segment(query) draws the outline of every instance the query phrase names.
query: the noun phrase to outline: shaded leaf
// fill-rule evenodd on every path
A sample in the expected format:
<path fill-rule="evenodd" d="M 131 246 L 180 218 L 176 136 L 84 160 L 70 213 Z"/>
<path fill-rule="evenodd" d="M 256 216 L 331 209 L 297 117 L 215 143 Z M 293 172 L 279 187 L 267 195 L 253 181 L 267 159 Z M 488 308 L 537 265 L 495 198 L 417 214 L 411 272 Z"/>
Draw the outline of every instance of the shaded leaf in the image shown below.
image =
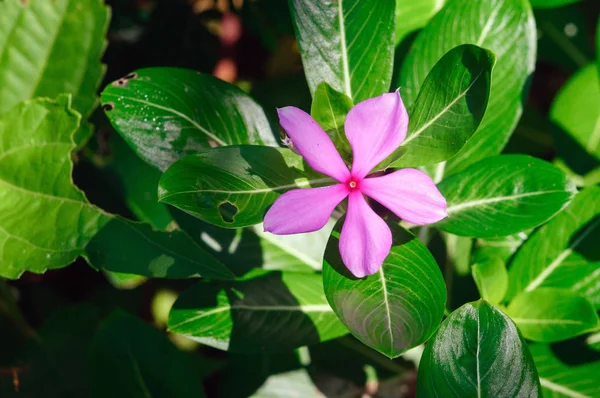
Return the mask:
<path fill-rule="evenodd" d="M 314 93 L 320 83 L 325 82 L 336 90 L 344 93 L 356 103 L 388 91 L 392 73 L 394 50 L 393 35 L 395 27 L 394 14 L 394 2 L 390 1 L 381 2 L 376 0 L 325 0 L 317 2 L 310 0 L 289 0 L 292 17 L 305 72 L 310 89 Z"/>
<path fill-rule="evenodd" d="M 241 89 L 212 76 L 186 69 L 170 68 L 147 68 L 138 70 L 108 85 L 102 93 L 101 100 L 106 113 L 112 124 L 139 156 L 148 163 L 163 171 L 180 158 L 207 148 L 224 145 L 245 144 L 275 145 L 276 141 L 268 121 L 261 107 Z"/>
<path fill-rule="evenodd" d="M 339 235 L 343 222 L 339 221 L 329 240 L 324 257 L 323 274 L 325 293 L 330 304 L 337 315 L 355 337 L 370 347 L 391 358 L 397 357 L 408 350 L 426 341 L 437 328 L 442 317 L 446 300 L 446 290 L 442 275 L 433 257 L 425 245 L 412 234 L 394 224 L 388 224 L 392 230 L 393 242 L 391 251 L 378 272 L 363 279 L 358 279 L 349 272 L 342 261 L 339 252 Z"/>
<path fill-rule="evenodd" d="M 575 3 L 582 0 L 531 0 L 531 3 L 533 7 L 538 8 L 551 8 L 560 7 L 569 4 Z"/>
<path fill-rule="evenodd" d="M 528 348 L 512 321 L 498 309 L 484 301 L 479 301 L 466 304 L 453 312 L 444 322 L 426 346 L 419 367 L 417 382 L 417 397 L 536 397 L 541 395 L 537 372 Z"/>
<path fill-rule="evenodd" d="M 457 235 L 478 237 L 482 238 L 509 235 L 534 227 L 548 220 L 568 204 L 576 190 L 575 186 L 560 169 L 544 161 L 524 155 L 502 155 L 483 159 L 465 170 L 442 181 L 438 187 L 447 200 L 448 217 L 435 225 L 439 228 Z"/>
<path fill-rule="evenodd" d="M 339 321 L 330 307 L 323 293 L 319 275 L 312 273 L 283 272 L 273 271 L 267 272 L 259 271 L 236 282 L 228 284 L 200 283 L 185 291 L 178 299 L 171 310 L 168 323 L 168 327 L 171 332 L 183 335 L 198 342 L 220 349 L 235 352 L 252 353 L 266 351 L 283 351 L 306 345 L 314 344 L 346 334 L 347 330 Z"/>
<path fill-rule="evenodd" d="M 231 146 L 203 151 L 180 160 L 165 172 L 161 178 L 159 188 L 159 200 L 174 206 L 204 221 L 226 228 L 242 227 L 262 222 L 267 208 L 283 193 L 292 189 L 310 186 L 330 185 L 333 180 L 313 171 L 305 165 L 302 158 L 288 149 L 257 146 Z"/>
<path fill-rule="evenodd" d="M 598 327 L 599 320 L 595 310 L 589 301 L 576 293 L 564 289 L 550 288 L 539 288 L 532 291 L 524 292 L 515 297 L 507 307 L 506 312 L 517 325 L 524 337 L 530 340 L 541 342 L 555 342 L 568 339 L 588 332 Z"/>

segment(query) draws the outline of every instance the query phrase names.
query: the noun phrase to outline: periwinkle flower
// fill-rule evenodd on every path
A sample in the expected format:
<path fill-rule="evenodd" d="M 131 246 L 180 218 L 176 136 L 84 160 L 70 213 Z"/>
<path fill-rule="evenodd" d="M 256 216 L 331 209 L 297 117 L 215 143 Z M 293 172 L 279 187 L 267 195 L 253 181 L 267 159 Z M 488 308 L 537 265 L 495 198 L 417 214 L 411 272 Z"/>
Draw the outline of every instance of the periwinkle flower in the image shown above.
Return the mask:
<path fill-rule="evenodd" d="M 336 206 L 348 196 L 348 209 L 340 237 L 339 248 L 342 260 L 353 275 L 360 278 L 377 272 L 390 251 L 392 243 L 392 234 L 386 223 L 367 203 L 365 195 L 381 204 L 404 220 L 416 225 L 423 225 L 436 222 L 446 217 L 446 201 L 428 175 L 416 169 L 406 168 L 381 176 L 368 176 L 369 172 L 398 148 L 405 139 L 408 125 L 408 116 L 398 91 L 360 102 L 350 110 L 345 121 L 345 133 L 353 151 L 353 162 L 350 171 L 327 134 L 310 115 L 295 107 L 286 107 L 278 110 L 281 125 L 285 129 L 296 149 L 313 169 L 334 178 L 338 183 L 327 187 L 296 189 L 289 191 L 280 196 L 266 214 L 264 221 L 265 230 L 275 234 L 291 234 L 311 232 L 322 228 L 327 222 Z"/>

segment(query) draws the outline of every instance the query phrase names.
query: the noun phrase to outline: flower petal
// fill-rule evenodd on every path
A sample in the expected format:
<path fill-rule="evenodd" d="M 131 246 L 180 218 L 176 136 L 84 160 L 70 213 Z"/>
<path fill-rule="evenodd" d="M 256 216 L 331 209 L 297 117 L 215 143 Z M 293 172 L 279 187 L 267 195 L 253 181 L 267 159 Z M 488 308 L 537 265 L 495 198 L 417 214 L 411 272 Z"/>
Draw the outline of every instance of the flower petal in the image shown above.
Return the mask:
<path fill-rule="evenodd" d="M 392 243 L 392 237 L 391 232 L 385 221 L 372 210 L 360 192 L 355 191 L 349 194 L 348 210 L 344 224 L 341 232 L 339 246 L 341 256 L 344 263 L 353 275 L 360 278 L 377 272 L 390 251 Z"/>
<path fill-rule="evenodd" d="M 399 217 L 413 224 L 422 225 L 436 222 L 446 217 L 446 200 L 439 191 L 433 181 L 427 174 L 415 169 L 402 169 L 381 177 L 367 178 L 362 181 L 360 187 L 362 192 L 375 200 L 393 212 Z"/>
<path fill-rule="evenodd" d="M 347 196 L 348 192 L 346 186 L 342 184 L 338 184 L 327 187 L 298 189 L 289 191 L 280 196 L 274 203 L 265 216 L 264 221 L 264 229 L 269 232 L 280 235 L 312 232 L 321 229 L 328 221 L 334 208 Z"/>
<path fill-rule="evenodd" d="M 277 110 L 279 115 L 280 123 L 291 139 L 293 145 L 313 169 L 319 172 L 330 176 L 341 182 L 346 182 L 350 175 L 349 171 L 330 138 L 326 133 L 310 115 L 298 108 L 289 106 Z"/>
<path fill-rule="evenodd" d="M 345 123 L 345 133 L 352 147 L 353 155 L 352 175 L 358 178 L 364 178 L 370 171 L 399 147 L 406 137 L 408 125 L 408 116 L 398 91 L 392 93 L 384 94 L 378 97 L 366 100 L 358 104 L 349 111 Z"/>

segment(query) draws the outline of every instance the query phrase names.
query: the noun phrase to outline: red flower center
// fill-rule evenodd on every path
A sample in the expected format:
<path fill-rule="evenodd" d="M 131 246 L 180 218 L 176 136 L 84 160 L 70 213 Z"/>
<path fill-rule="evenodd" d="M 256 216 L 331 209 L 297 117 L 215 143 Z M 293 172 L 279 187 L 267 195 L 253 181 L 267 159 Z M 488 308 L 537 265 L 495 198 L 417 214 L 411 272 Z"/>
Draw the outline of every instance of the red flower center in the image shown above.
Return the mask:
<path fill-rule="evenodd" d="M 349 191 L 353 191 L 358 189 L 359 187 L 359 180 L 352 178 L 346 183 L 346 185 Z"/>

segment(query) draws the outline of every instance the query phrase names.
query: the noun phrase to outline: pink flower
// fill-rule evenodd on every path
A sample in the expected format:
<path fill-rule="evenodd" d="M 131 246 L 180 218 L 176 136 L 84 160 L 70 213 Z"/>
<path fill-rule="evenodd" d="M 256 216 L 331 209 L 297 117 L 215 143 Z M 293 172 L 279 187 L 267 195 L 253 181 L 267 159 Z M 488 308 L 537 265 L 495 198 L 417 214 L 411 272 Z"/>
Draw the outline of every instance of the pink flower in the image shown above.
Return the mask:
<path fill-rule="evenodd" d="M 346 266 L 358 278 L 377 272 L 390 251 L 392 243 L 391 231 L 383 219 L 372 210 L 365 199 L 365 195 L 385 206 L 399 217 L 413 224 L 422 225 L 436 222 L 446 217 L 446 201 L 428 175 L 416 169 L 402 169 L 380 177 L 368 177 L 369 172 L 399 147 L 406 137 L 408 122 L 408 116 L 399 92 L 386 94 L 362 102 L 350 109 L 345 122 L 345 132 L 353 151 L 353 163 L 350 171 L 325 131 L 305 112 L 295 107 L 286 107 L 278 110 L 281 125 L 287 132 L 297 150 L 314 170 L 336 179 L 339 183 L 326 187 L 297 189 L 289 191 L 280 196 L 266 214 L 264 221 L 265 230 L 275 234 L 292 234 L 316 231 L 326 224 L 336 206 L 348 196 L 348 210 L 340 237 L 339 247 L 342 260 Z"/>

